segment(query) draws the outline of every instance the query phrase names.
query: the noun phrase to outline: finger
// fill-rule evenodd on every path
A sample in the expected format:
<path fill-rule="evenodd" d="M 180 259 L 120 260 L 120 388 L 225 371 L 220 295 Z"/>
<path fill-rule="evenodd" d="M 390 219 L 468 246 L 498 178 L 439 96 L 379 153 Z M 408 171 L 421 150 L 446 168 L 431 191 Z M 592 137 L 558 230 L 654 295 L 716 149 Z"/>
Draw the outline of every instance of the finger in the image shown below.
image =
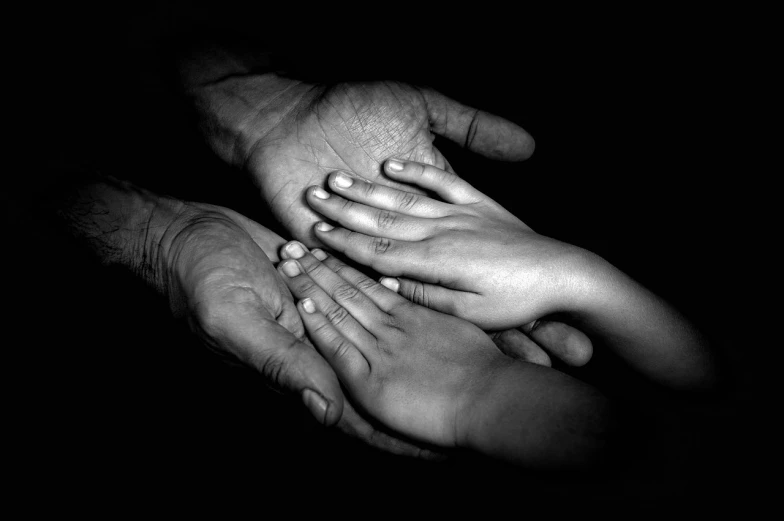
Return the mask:
<path fill-rule="evenodd" d="M 290 292 L 284 281 L 279 277 L 277 277 L 277 283 L 280 293 L 286 297 L 282 301 L 280 314 L 275 317 L 276 321 L 292 333 L 296 337 L 301 340 L 305 341 L 306 339 L 304 328 L 295 304 Z"/>
<path fill-rule="evenodd" d="M 299 395 L 314 417 L 326 426 L 334 425 L 341 418 L 343 407 L 343 395 L 336 375 L 324 359 L 311 347 L 296 338 L 285 328 L 270 318 L 266 319 L 255 314 L 244 315 L 235 311 L 231 316 L 227 317 L 226 334 L 220 341 L 229 344 L 228 348 L 247 364 L 256 369 L 268 380 L 271 386 L 285 392 Z"/>
<path fill-rule="evenodd" d="M 336 328 L 332 322 L 317 307 L 315 302 L 310 297 L 300 301 L 297 306 L 308 334 L 316 347 L 324 358 L 334 370 L 340 380 L 350 389 L 356 389 L 357 383 L 368 375 L 370 368 L 370 364 L 364 354 Z"/>
<path fill-rule="evenodd" d="M 529 335 L 534 341 L 545 349 L 551 354 L 571 366 L 578 367 L 584 365 L 591 359 L 593 352 L 591 340 L 582 332 L 564 323 L 546 320 L 537 320 L 520 328 Z"/>
<path fill-rule="evenodd" d="M 308 204 L 317 212 L 347 228 L 361 233 L 394 239 L 414 241 L 423 239 L 429 236 L 433 226 L 427 220 L 398 213 L 394 211 L 379 209 L 346 199 L 336 194 L 330 194 L 319 187 L 312 187 L 305 192 Z"/>
<path fill-rule="evenodd" d="M 337 303 L 310 277 L 302 266 L 297 260 L 290 259 L 282 262 L 278 266 L 278 270 L 295 299 L 310 298 L 315 302 L 318 308 L 348 340 L 358 345 L 368 345 L 376 339 L 345 309 Z"/>
<path fill-rule="evenodd" d="M 528 158 L 534 153 L 535 143 L 531 135 L 519 126 L 501 117 L 482 111 L 468 107 L 431 89 L 423 89 L 432 131 L 474 152 L 492 159 L 508 161 L 520 161 Z"/>
<path fill-rule="evenodd" d="M 532 340 L 520 331 L 515 329 L 508 330 L 489 334 L 497 346 L 505 355 L 527 362 L 549 367 L 552 365 L 550 358 L 545 351 Z"/>
<path fill-rule="evenodd" d="M 388 313 L 398 306 L 402 305 L 409 302 L 397 293 L 395 289 L 386 286 L 369 278 L 358 270 L 346 264 L 334 257 L 319 249 L 312 250 L 312 255 L 318 259 L 343 279 L 355 286 L 378 306 L 382 310 Z"/>
<path fill-rule="evenodd" d="M 455 174 L 433 166 L 415 162 L 396 159 L 388 159 L 384 165 L 384 172 L 393 179 L 401 182 L 412 183 L 435 193 L 445 201 L 454 204 L 470 204 L 486 200 L 486 196 Z"/>
<path fill-rule="evenodd" d="M 403 297 L 416 304 L 445 313 L 460 317 L 465 317 L 464 309 L 466 296 L 465 292 L 450 289 L 442 286 L 421 281 L 398 277 L 399 278 L 383 277 L 380 282 L 387 287 L 395 290 Z"/>
<path fill-rule="evenodd" d="M 372 333 L 381 324 L 385 324 L 390 317 L 382 310 L 356 286 L 341 277 L 311 254 L 309 253 L 301 256 L 297 260 L 315 284 L 323 290 L 337 305 L 341 307 L 366 330 Z M 343 313 L 339 312 L 341 319 L 343 318 Z"/>
<path fill-rule="evenodd" d="M 419 194 L 364 180 L 344 172 L 335 172 L 330 175 L 328 182 L 333 191 L 345 198 L 377 209 L 396 212 L 400 214 L 418 217 L 442 217 L 448 215 L 448 206 L 441 202 Z"/>
<path fill-rule="evenodd" d="M 381 237 L 375 237 L 333 226 L 325 222 L 319 222 L 314 228 L 314 234 L 322 243 L 332 250 L 339 252 L 365 266 L 369 266 L 378 272 L 393 276 L 402 275 L 410 276 L 429 281 L 430 275 L 423 266 L 423 252 L 426 246 L 421 242 L 399 241 Z"/>

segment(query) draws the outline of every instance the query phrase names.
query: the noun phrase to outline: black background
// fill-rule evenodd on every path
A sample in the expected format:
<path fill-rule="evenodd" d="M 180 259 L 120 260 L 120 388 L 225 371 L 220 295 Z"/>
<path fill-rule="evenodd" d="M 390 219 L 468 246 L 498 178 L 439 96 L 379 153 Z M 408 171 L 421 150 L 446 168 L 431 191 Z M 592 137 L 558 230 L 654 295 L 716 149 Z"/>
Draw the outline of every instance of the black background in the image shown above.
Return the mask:
<path fill-rule="evenodd" d="M 9 346 L 9 429 L 16 480 L 32 498 L 31 508 L 58 505 L 92 509 L 150 505 L 159 500 L 192 506 L 211 496 L 263 507 L 303 494 L 294 505 L 346 511 L 369 499 L 374 505 L 410 505 L 414 498 L 440 507 L 542 504 L 556 512 L 568 505 L 693 505 L 700 508 L 755 500 L 755 467 L 766 455 L 757 436 L 758 354 L 770 347 L 748 337 L 759 304 L 747 289 L 766 279 L 753 235 L 761 185 L 754 157 L 763 145 L 749 116 L 759 110 L 755 46 L 745 35 L 746 22 L 730 13 L 672 10 L 557 12 L 409 12 L 369 14 L 294 12 L 222 2 L 194 7 L 174 2 L 60 9 L 27 15 L 30 29 L 18 46 L 23 63 L 11 83 L 22 91 L 14 101 L 24 114 L 19 133 L 24 166 L 9 178 L 6 200 L 9 327 L 19 333 Z M 500 164 L 473 157 L 449 143 L 437 142 L 457 171 L 512 210 L 537 231 L 593 250 L 678 306 L 713 338 L 729 369 L 732 397 L 698 415 L 677 397 L 657 398 L 660 408 L 685 406 L 676 419 L 652 424 L 677 447 L 639 472 L 592 479 L 572 476 L 543 476 L 464 459 L 443 463 L 418 462 L 382 454 L 314 424 L 297 402 L 271 392 L 253 372 L 225 366 L 201 347 L 183 324 L 172 320 L 165 303 L 123 272 L 104 268 L 53 228 L 34 206 L 51 181 L 51 164 L 77 164 L 131 179 L 148 188 L 185 198 L 227 206 L 261 219 L 256 190 L 241 176 L 218 161 L 198 138 L 190 112 L 174 90 L 168 50 L 189 32 L 228 30 L 309 59 L 306 69 L 315 74 L 361 79 L 390 78 L 428 84 L 465 103 L 506 117 L 525 127 L 537 140 L 535 156 L 522 164 Z M 619 394 L 659 396 L 598 349 L 590 367 L 575 373 L 593 381 L 612 374 Z M 641 443 L 640 461 L 656 452 Z"/>

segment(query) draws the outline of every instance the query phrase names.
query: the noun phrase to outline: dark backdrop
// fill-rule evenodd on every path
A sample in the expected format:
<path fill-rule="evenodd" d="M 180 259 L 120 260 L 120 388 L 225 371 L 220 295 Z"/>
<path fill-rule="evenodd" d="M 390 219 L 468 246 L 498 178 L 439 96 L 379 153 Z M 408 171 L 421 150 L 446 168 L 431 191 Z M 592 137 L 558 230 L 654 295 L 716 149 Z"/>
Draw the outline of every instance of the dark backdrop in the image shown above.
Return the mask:
<path fill-rule="evenodd" d="M 756 392 L 760 379 L 752 362 L 762 348 L 745 338 L 755 305 L 744 290 L 754 259 L 749 253 L 754 168 L 747 154 L 750 130 L 742 120 L 749 100 L 741 90 L 753 77 L 753 64 L 738 58 L 734 30 L 715 31 L 713 14 L 675 12 L 592 12 L 503 14 L 451 13 L 448 21 L 428 12 L 379 15 L 375 23 L 357 24 L 342 16 L 325 19 L 315 13 L 273 14 L 261 7 L 226 16 L 225 3 L 194 8 L 172 3 L 99 8 L 87 7 L 38 13 L 21 48 L 27 68 L 14 80 L 21 93 L 24 166 L 11 176 L 6 195 L 10 328 L 22 333 L 6 348 L 21 357 L 7 368 L 13 386 L 8 427 L 19 439 L 11 448 L 20 465 L 17 479 L 36 497 L 43 492 L 52 503 L 80 506 L 143 504 L 158 498 L 204 499 L 196 491 L 237 489 L 239 502 L 273 501 L 288 494 L 321 492 L 385 505 L 391 492 L 403 506 L 411 498 L 452 505 L 541 502 L 557 510 L 568 504 L 619 503 L 714 505 L 729 498 L 753 497 Z M 50 227 L 31 205 L 45 190 L 51 162 L 85 165 L 188 199 L 224 205 L 261 219 L 256 192 L 243 177 L 214 158 L 195 132 L 190 114 L 172 87 L 167 49 L 189 29 L 213 27 L 251 33 L 279 48 L 298 53 L 308 41 L 315 49 L 310 69 L 322 75 L 397 78 L 431 85 L 462 102 L 505 116 L 527 128 L 538 142 L 534 157 L 522 164 L 497 164 L 471 156 L 449 143 L 438 143 L 457 171 L 516 213 L 537 231 L 594 250 L 681 308 L 713 337 L 733 373 L 732 404 L 701 416 L 682 413 L 672 421 L 652 424 L 678 448 L 642 473 L 598 479 L 538 475 L 468 460 L 436 464 L 387 456 L 316 426 L 298 404 L 269 391 L 254 373 L 225 366 L 199 345 L 182 324 L 171 320 L 166 304 L 121 271 L 104 268 Z M 600 383 L 614 374 L 616 389 L 653 393 L 598 348 L 594 361 L 577 375 Z M 663 409 L 679 400 L 660 400 Z"/>

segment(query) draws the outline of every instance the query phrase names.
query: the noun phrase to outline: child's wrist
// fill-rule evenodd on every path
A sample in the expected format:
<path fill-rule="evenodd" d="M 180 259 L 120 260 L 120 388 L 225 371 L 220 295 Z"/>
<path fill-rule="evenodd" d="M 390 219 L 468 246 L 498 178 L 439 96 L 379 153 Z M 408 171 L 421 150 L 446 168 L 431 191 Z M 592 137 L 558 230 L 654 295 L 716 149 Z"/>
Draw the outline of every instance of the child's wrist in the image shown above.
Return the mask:
<path fill-rule="evenodd" d="M 580 315 L 588 313 L 595 308 L 599 297 L 612 282 L 612 273 L 613 267 L 605 260 L 597 254 L 581 248 L 575 248 L 567 254 L 563 255 L 558 265 L 560 274 L 558 291 L 556 292 L 558 301 L 554 307 L 554 311 Z"/>

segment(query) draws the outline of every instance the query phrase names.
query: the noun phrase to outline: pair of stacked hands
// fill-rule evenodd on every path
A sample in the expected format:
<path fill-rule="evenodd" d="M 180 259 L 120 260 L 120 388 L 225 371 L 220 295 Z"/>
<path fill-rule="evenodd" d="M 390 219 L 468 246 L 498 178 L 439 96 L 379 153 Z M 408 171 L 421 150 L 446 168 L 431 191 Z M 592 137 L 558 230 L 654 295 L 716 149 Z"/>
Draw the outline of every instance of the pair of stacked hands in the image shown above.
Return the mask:
<path fill-rule="evenodd" d="M 538 325 L 539 344 L 570 365 L 581 365 L 592 356 L 589 338 L 567 325 L 545 319 L 554 312 L 570 317 L 647 377 L 673 388 L 697 388 L 711 381 L 707 351 L 698 333 L 676 311 L 601 258 L 585 250 L 535 233 L 515 216 L 451 172 L 417 162 L 386 160 L 383 171 L 391 180 L 425 189 L 438 199 L 369 181 L 344 172 L 331 173 L 328 183 L 331 193 L 315 185 L 305 193 L 311 208 L 339 226 L 321 221 L 314 226 L 315 236 L 330 249 L 385 275 L 377 282 L 321 249 L 308 250 L 301 242 L 291 241 L 282 248 L 278 271 L 298 303 L 297 308 L 311 341 L 332 367 L 356 405 L 392 430 L 415 440 L 444 447 L 463 447 L 528 466 L 581 465 L 602 456 L 615 422 L 609 402 L 592 387 L 550 367 L 549 356 L 532 342 L 506 343 L 509 356 L 500 351 L 485 332 Z"/>

